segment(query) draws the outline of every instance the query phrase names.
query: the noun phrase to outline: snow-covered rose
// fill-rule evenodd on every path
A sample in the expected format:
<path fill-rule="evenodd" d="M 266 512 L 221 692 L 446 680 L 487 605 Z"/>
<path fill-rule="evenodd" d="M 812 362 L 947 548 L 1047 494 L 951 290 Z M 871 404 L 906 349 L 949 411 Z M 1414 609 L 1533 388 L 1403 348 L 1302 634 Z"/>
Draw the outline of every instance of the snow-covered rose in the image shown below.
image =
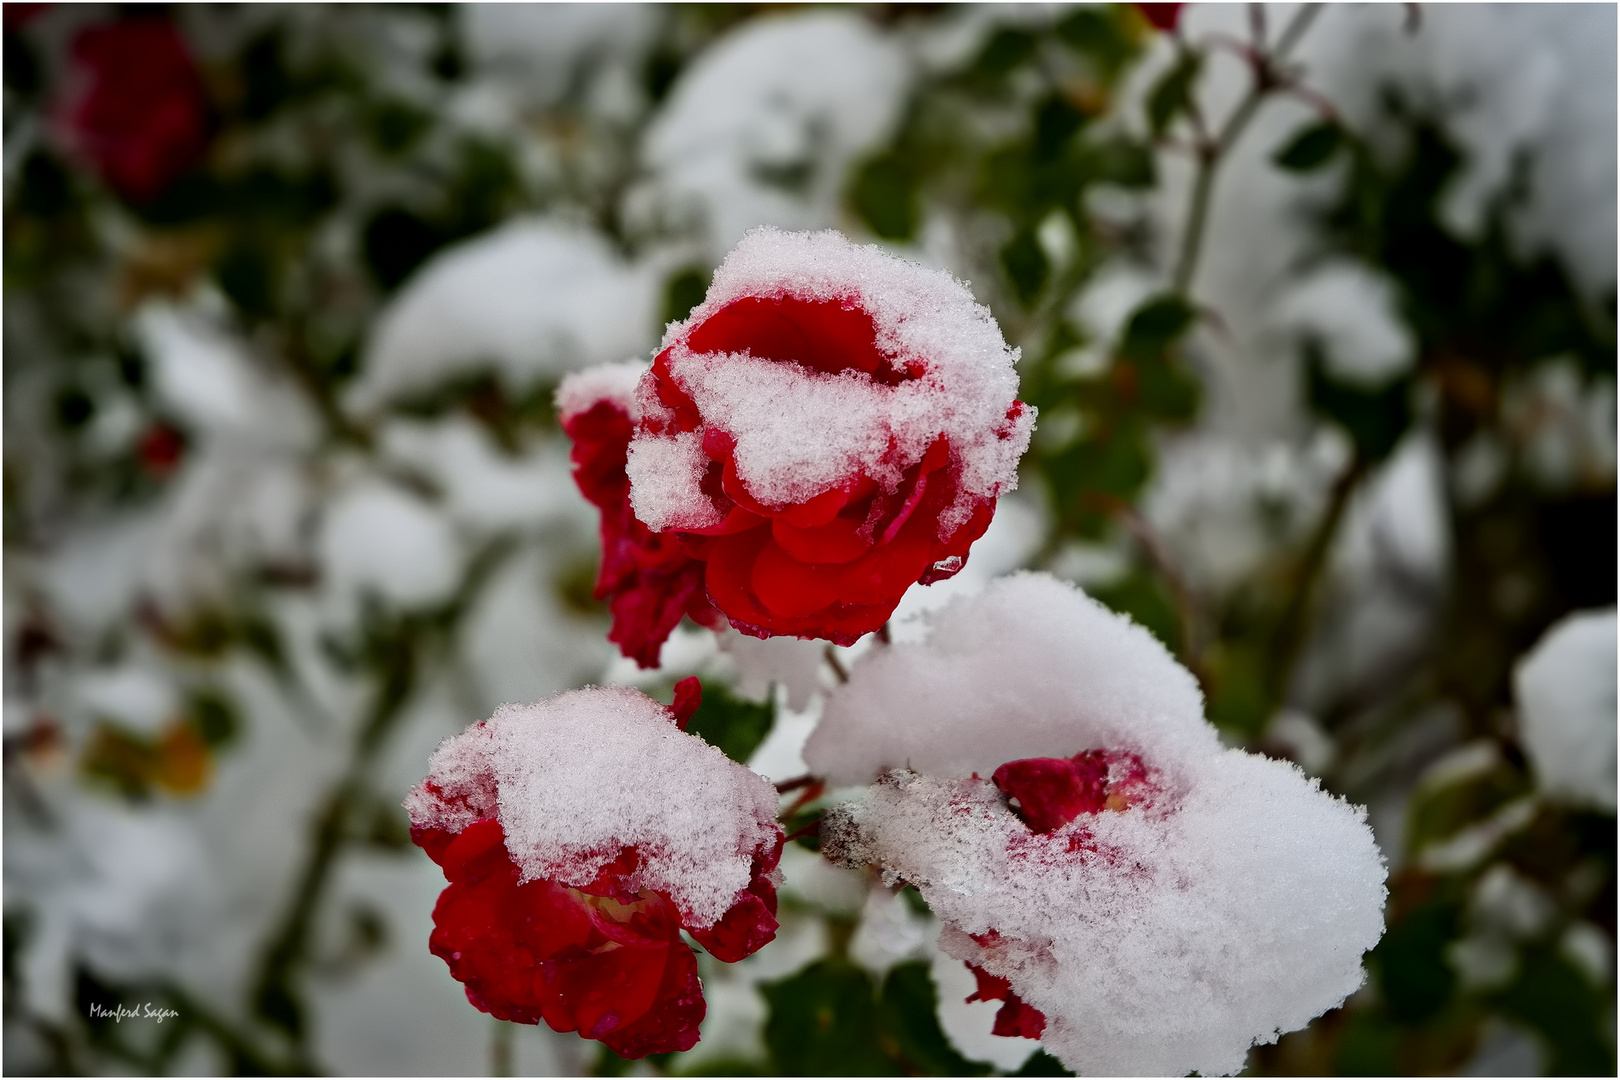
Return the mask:
<path fill-rule="evenodd" d="M 432 758 L 429 775 L 408 797 L 413 839 L 443 868 L 450 883 L 435 907 L 430 949 L 446 961 L 474 1006 L 501 1019 L 578 1032 L 629 1058 L 688 1049 L 696 1043 L 705 1008 L 694 955 L 681 939 L 683 929 L 720 961 L 735 962 L 757 950 L 776 935 L 776 869 L 783 843 L 772 785 L 680 728 L 697 707 L 696 680 L 678 686 L 674 711 L 629 688 L 577 690 L 528 706 L 508 705 L 444 743 Z"/>
<path fill-rule="evenodd" d="M 1000 579 L 978 596 L 957 601 L 935 616 L 929 640 L 873 651 L 832 696 L 804 754 L 811 768 L 839 783 L 879 781 L 822 823 L 823 850 L 844 862 L 880 866 L 887 881 L 914 884 L 944 924 L 939 946 L 975 970 L 979 998 L 1002 1000 L 996 1033 L 1037 1037 L 1072 1070 L 1113 1075 L 1237 1072 L 1251 1044 L 1270 1041 L 1340 1003 L 1362 983 L 1361 956 L 1382 934 L 1385 866 L 1361 811 L 1328 794 L 1291 764 L 1224 748 L 1204 718 L 1198 684 L 1148 632 L 1048 575 L 1022 574 Z"/>
<path fill-rule="evenodd" d="M 952 277 L 849 242 L 834 232 L 796 234 L 761 228 L 750 233 L 717 271 L 707 297 L 685 322 L 672 324 L 637 394 L 638 429 L 629 449 L 627 468 L 634 516 L 656 533 L 675 533 L 690 556 L 704 563 L 707 595 L 737 629 L 755 636 L 819 637 L 845 644 L 882 626 L 909 587 L 954 575 L 992 518 L 997 497 L 1016 486 L 1016 468 L 1033 428 L 1033 411 L 1017 400 L 1016 358 L 987 311 Z"/>

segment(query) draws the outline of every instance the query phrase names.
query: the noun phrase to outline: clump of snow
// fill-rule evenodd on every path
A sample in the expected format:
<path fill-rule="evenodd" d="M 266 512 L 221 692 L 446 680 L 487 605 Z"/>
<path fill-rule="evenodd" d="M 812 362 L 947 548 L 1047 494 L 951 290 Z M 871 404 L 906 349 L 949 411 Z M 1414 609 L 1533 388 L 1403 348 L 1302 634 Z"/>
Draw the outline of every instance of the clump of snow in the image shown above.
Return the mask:
<path fill-rule="evenodd" d="M 477 820 L 496 817 L 505 832 L 507 850 L 526 880 L 545 879 L 572 886 L 586 885 L 625 848 L 635 846 L 641 860 L 632 885 L 665 893 L 678 906 L 686 925 L 702 929 L 715 923 L 751 881 L 754 852 L 775 844 L 777 796 L 770 783 L 678 727 L 666 707 L 630 688 L 585 688 L 529 705 L 504 705 L 489 719 L 444 742 L 433 756 L 428 777 L 405 802 L 415 825 L 458 831 Z"/>
<path fill-rule="evenodd" d="M 555 396 L 558 418 L 564 422 L 589 410 L 599 403 L 608 402 L 625 411 L 632 421 L 637 419 L 636 393 L 638 384 L 648 368 L 648 364 L 635 360 L 602 364 L 569 374 L 562 381 Z"/>
<path fill-rule="evenodd" d="M 1325 369 L 1342 381 L 1368 388 L 1382 385 L 1411 369 L 1417 347 L 1411 332 L 1402 321 L 1392 280 L 1359 263 L 1337 259 L 1315 268 L 1283 295 L 1274 316 L 1282 328 L 1321 347 Z"/>
<path fill-rule="evenodd" d="M 572 91 L 580 80 L 605 66 L 630 67 L 643 56 L 650 39 L 657 32 L 657 9 L 648 6 L 577 3 L 520 4 L 478 3 L 456 8 L 469 57 L 480 72 L 520 86 L 526 98 L 548 105 Z"/>
<path fill-rule="evenodd" d="M 447 600 L 460 580 L 463 555 L 460 542 L 447 518 L 430 504 L 395 484 L 377 480 L 361 480 L 338 495 L 327 506 L 319 543 L 323 570 L 329 592 L 340 597 L 370 593 L 399 606 L 423 606 Z"/>
<path fill-rule="evenodd" d="M 905 55 L 895 43 L 857 13 L 820 11 L 753 20 L 706 51 L 682 74 L 646 134 L 642 154 L 655 180 L 642 194 L 642 214 L 698 220 L 705 230 L 711 257 L 718 258 L 757 224 L 802 228 L 824 227 L 834 222 L 851 163 L 886 138 L 898 118 L 910 77 Z"/>
<path fill-rule="evenodd" d="M 445 508 L 454 520 L 482 533 L 522 527 L 541 528 L 566 519 L 588 520 L 588 508 L 581 506 L 571 478 L 566 443 L 554 438 L 532 438 L 511 454 L 502 449 L 483 426 L 463 413 L 426 421 L 392 419 L 379 428 L 377 442 L 388 464 L 397 464 L 429 481 L 444 497 Z"/>
<path fill-rule="evenodd" d="M 1553 626 L 1515 666 L 1513 681 L 1520 717 L 1520 735 L 1542 790 L 1552 796 L 1614 813 L 1616 806 L 1617 625 L 1615 608 L 1571 614 Z"/>
<path fill-rule="evenodd" d="M 964 522 L 976 503 L 1016 488 L 1018 461 L 1028 446 L 1035 410 L 1006 419 L 1017 395 L 1016 352 L 1007 346 L 993 318 L 962 284 L 945 273 L 891 256 L 877 247 L 854 245 L 835 232 L 789 233 L 763 227 L 750 233 L 717 270 L 707 296 L 685 322 L 670 325 L 663 340 L 671 375 L 693 400 L 706 425 L 736 439 L 733 459 L 741 484 L 759 502 L 780 506 L 803 502 L 864 473 L 893 491 L 941 434 L 947 436 L 958 485 L 957 500 L 940 520 L 942 538 Z M 857 305 L 873 318 L 879 348 L 895 372 L 917 375 L 888 386 L 856 370 L 832 374 L 752 355 L 695 353 L 685 344 L 692 331 L 729 304 L 746 297 L 785 297 Z M 632 443 L 628 470 L 636 516 L 654 530 L 716 525 L 718 512 L 699 485 L 708 463 L 698 432 L 642 433 Z M 637 395 L 643 416 L 659 409 L 650 375 Z"/>
<path fill-rule="evenodd" d="M 850 673 L 850 681 L 830 695 L 821 719 L 803 753 L 813 771 L 839 785 L 869 782 L 885 768 L 908 767 L 939 776 L 990 775 L 998 765 L 1021 758 L 1070 755 L 1099 746 L 1152 754 L 1159 769 L 1205 758 L 1220 746 L 1213 729 L 1204 721 L 1202 696 L 1195 680 L 1148 631 L 1045 573 L 1020 573 L 994 581 L 978 596 L 956 600 L 932 617 L 928 640 L 871 649 Z"/>
<path fill-rule="evenodd" d="M 656 326 L 661 276 L 651 265 L 627 265 L 599 233 L 546 221 L 525 220 L 444 250 L 423 267 L 379 318 L 364 357 L 362 371 L 348 398 L 351 407 L 368 411 L 405 395 L 427 391 L 458 375 L 489 367 L 514 390 L 586 365 L 610 361 L 645 349 Z"/>
<path fill-rule="evenodd" d="M 1048 1017 L 1042 1042 L 1077 1072 L 1119 1075 L 1237 1072 L 1250 1046 L 1303 1026 L 1362 984 L 1361 956 L 1381 936 L 1385 867 L 1363 812 L 1324 792 L 1291 764 L 1223 748 L 1206 720 L 1196 683 L 1149 633 L 1047 575 L 1020 573 L 936 614 L 928 642 L 872 649 L 828 702 L 824 719 L 805 750 L 809 763 L 836 783 L 865 780 L 888 767 L 860 798 L 837 809 L 822 823 L 823 850 L 843 863 L 881 866 L 886 884 L 913 883 L 945 925 L 939 947 L 949 955 L 1011 981 L 1013 991 Z M 1033 833 L 986 776 L 1008 760 L 1073 755 L 1089 749 L 1136 755 L 1147 768 L 1152 796 L 1121 810 L 1082 815 L 1047 833 Z"/>
<path fill-rule="evenodd" d="M 1048 1016 L 1043 1043 L 1077 1072 L 1110 1075 L 1230 1074 L 1242 1069 L 1249 1046 L 1303 1026 L 1356 990 L 1364 979 L 1359 959 L 1381 936 L 1384 866 L 1362 812 L 1323 792 L 1291 765 L 1230 749 L 1211 753 L 1170 806 L 1086 815 L 1049 834 L 1032 834 L 989 780 L 933 777 L 895 770 L 823 826 L 824 841 L 843 858 L 884 866 L 886 880 L 912 882 L 946 925 L 940 948 L 1009 981 L 1019 996 Z"/>

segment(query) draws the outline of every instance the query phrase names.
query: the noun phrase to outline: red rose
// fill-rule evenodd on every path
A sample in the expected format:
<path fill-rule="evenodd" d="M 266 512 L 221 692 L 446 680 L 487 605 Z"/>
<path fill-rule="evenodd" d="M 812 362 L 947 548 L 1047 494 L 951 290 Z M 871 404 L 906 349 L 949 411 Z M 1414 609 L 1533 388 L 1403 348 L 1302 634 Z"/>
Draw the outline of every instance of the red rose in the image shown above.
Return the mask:
<path fill-rule="evenodd" d="M 558 395 L 561 424 L 573 443 L 571 454 L 575 481 L 586 498 L 600 510 L 601 561 L 593 595 L 608 602 L 613 624 L 608 637 L 642 668 L 657 667 L 661 646 L 684 614 L 705 625 L 716 626 L 720 617 L 706 597 L 703 563 L 689 556 L 676 535 L 652 533 L 632 512 L 625 469 L 627 452 L 634 429 L 634 386 L 644 368 L 643 364 L 608 365 L 568 378 Z"/>
<path fill-rule="evenodd" d="M 201 81 L 183 39 L 171 24 L 160 19 L 140 18 L 82 30 L 71 44 L 74 65 L 69 74 L 69 93 L 60 114 L 67 141 L 76 152 L 84 156 L 113 188 L 134 201 L 149 200 L 200 162 L 207 141 L 208 115 Z"/>
<path fill-rule="evenodd" d="M 449 883 L 435 907 L 430 950 L 444 960 L 474 1006 L 501 1019 L 579 1032 L 627 1058 L 690 1049 L 697 1041 L 705 1007 L 694 955 L 680 935 L 683 930 L 719 960 L 735 963 L 772 940 L 777 927 L 775 882 L 784 836 L 774 820 L 777 795 L 769 783 L 680 728 L 699 704 L 695 679 L 678 688 L 674 713 L 632 689 L 587 689 L 531 706 L 509 706 L 440 746 L 427 777 L 408 798 L 413 840 L 443 868 Z"/>
<path fill-rule="evenodd" d="M 1185 5 L 1181 3 L 1138 3 L 1134 5 L 1150 24 L 1162 32 L 1172 32 L 1176 29 L 1182 9 Z"/>
<path fill-rule="evenodd" d="M 792 234 L 762 228 L 750 234 L 717 271 L 707 298 L 685 323 L 673 324 L 636 394 L 637 429 L 626 464 L 634 515 L 655 533 L 675 536 L 688 556 L 703 563 L 707 597 L 742 633 L 820 637 L 845 645 L 882 626 L 910 587 L 955 575 L 992 518 L 997 496 L 1016 485 L 1016 467 L 1033 427 L 1033 411 L 1016 400 L 1015 352 L 1008 349 L 989 314 L 951 277 L 846 241 L 836 233 Z"/>

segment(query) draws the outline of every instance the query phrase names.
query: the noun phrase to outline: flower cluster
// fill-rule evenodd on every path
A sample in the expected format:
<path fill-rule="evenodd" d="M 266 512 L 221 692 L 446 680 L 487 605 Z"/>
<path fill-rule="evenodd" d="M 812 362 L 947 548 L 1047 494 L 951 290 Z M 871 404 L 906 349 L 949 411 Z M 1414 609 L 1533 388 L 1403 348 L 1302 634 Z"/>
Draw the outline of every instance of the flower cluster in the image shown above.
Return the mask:
<path fill-rule="evenodd" d="M 1049 576 L 1008 577 L 938 613 L 926 642 L 870 649 L 827 703 L 803 756 L 820 779 L 867 789 L 821 822 L 823 853 L 916 887 L 943 924 L 938 947 L 973 972 L 976 1000 L 1000 1002 L 992 1033 L 1040 1040 L 1073 1069 L 1110 1072 L 1236 1072 L 1251 1044 L 1303 1025 L 1361 984 L 1360 955 L 1380 937 L 1384 867 L 1362 813 L 1323 792 L 1292 766 L 1220 747 L 1195 681 L 1147 632 Z M 954 575 L 1015 478 L 1034 415 L 1016 399 L 1015 356 L 985 313 L 956 281 L 828 234 L 757 231 L 718 270 L 706 300 L 668 332 L 650 366 L 628 361 L 570 375 L 556 396 L 579 490 L 599 509 L 602 559 L 596 590 L 612 612 L 611 639 L 642 667 L 657 667 L 662 644 L 681 618 L 758 637 L 818 637 L 846 645 L 883 625 L 909 587 Z M 685 932 L 721 961 L 740 960 L 773 938 L 774 873 L 783 843 L 772 786 L 678 727 L 695 707 L 695 679 L 678 685 L 673 713 L 632 690 L 584 690 L 500 713 L 443 745 L 410 802 L 414 836 L 448 876 L 431 943 L 478 1007 L 506 1019 L 580 1032 L 627 1057 L 692 1047 L 706 1006 Z"/>

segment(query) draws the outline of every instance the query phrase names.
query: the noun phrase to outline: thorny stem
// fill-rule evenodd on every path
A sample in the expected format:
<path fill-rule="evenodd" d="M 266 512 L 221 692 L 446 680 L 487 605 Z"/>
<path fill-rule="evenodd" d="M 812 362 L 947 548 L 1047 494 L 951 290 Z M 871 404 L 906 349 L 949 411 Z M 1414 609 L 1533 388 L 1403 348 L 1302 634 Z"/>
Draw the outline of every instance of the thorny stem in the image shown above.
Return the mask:
<path fill-rule="evenodd" d="M 1185 293 L 1189 290 L 1196 271 L 1206 231 L 1216 176 L 1220 165 L 1270 94 L 1287 86 L 1289 82 L 1278 69 L 1320 13 L 1321 5 L 1308 3 L 1294 16 L 1269 54 L 1263 50 L 1264 18 L 1256 21 L 1257 41 L 1250 62 L 1254 72 L 1249 91 L 1214 138 L 1201 140 L 1182 244 L 1171 282 L 1173 291 Z"/>

